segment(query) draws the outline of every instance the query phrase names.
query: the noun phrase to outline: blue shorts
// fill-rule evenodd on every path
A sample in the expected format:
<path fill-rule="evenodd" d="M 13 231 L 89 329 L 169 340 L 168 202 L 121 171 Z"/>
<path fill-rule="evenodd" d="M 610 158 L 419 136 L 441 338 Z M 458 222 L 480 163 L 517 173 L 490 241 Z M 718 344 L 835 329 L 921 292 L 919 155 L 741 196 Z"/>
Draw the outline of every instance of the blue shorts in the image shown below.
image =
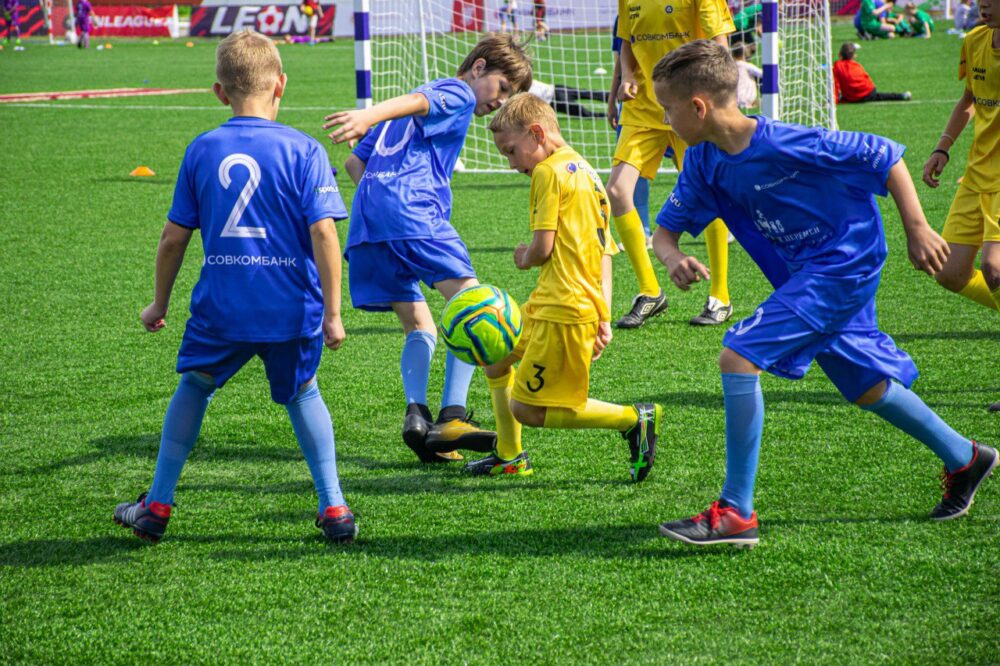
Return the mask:
<path fill-rule="evenodd" d="M 777 376 L 793 379 L 802 379 L 814 358 L 847 401 L 854 402 L 869 389 L 885 379 L 895 379 L 908 388 L 918 376 L 917 368 L 910 357 L 896 346 L 892 338 L 878 329 L 874 299 L 869 301 L 838 332 L 826 333 L 817 331 L 785 305 L 772 296 L 757 308 L 753 315 L 737 323 L 725 335 L 723 344 L 761 368 Z"/>
<path fill-rule="evenodd" d="M 219 389 L 244 366 L 253 356 L 259 356 L 263 362 L 270 386 L 272 400 L 279 404 L 287 404 L 296 394 L 301 386 L 314 377 L 319 365 L 323 348 L 322 335 L 281 342 L 235 342 L 221 339 L 189 324 L 186 328 L 178 354 L 177 373 L 195 371 L 210 375 Z"/>
<path fill-rule="evenodd" d="M 360 244 L 348 249 L 345 255 L 349 263 L 349 284 L 353 307 L 371 311 L 388 311 L 392 302 L 418 302 L 426 301 L 418 283 L 423 282 L 429 286 L 446 279 L 475 278 L 476 274 L 471 264 L 466 246 L 459 238 L 447 239 L 412 239 Z"/>

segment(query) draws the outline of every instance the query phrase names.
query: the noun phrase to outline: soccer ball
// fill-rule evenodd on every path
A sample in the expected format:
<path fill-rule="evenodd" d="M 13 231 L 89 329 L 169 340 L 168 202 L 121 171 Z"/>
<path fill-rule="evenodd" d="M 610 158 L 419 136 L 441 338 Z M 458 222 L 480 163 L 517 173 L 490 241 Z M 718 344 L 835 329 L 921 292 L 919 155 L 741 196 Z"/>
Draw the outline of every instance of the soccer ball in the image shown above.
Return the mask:
<path fill-rule="evenodd" d="M 479 285 L 462 290 L 453 296 L 446 304 L 442 314 L 440 326 L 442 338 L 456 357 L 468 363 L 484 366 L 498 363 L 509 355 L 517 344 L 522 328 L 522 319 L 517 303 L 503 290 L 491 285 Z"/>

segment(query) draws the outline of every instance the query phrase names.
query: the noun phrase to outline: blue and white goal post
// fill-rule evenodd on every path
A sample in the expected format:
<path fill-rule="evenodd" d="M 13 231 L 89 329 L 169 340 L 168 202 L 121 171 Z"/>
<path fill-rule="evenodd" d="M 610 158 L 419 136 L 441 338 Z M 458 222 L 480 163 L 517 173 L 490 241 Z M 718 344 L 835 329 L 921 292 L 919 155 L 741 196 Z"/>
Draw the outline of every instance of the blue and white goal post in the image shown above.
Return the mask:
<path fill-rule="evenodd" d="M 617 12 L 617 0 L 546 0 L 544 40 L 537 39 L 539 23 L 533 0 L 517 0 L 511 13 L 502 12 L 503 0 L 354 0 L 354 20 L 357 102 L 359 109 L 410 91 L 429 80 L 453 75 L 474 44 L 487 31 L 512 30 L 530 38 L 535 81 L 591 93 L 608 94 L 614 65 L 612 29 Z M 728 0 L 734 15 L 746 9 L 754 15 L 752 27 L 740 36 L 759 46 L 752 60 L 765 71 L 761 91 L 761 113 L 790 122 L 836 127 L 832 72 L 829 7 L 826 0 Z M 559 116 L 565 138 L 599 171 L 609 171 L 617 135 L 605 119 L 606 101 L 583 99 L 580 104 L 592 112 L 592 118 Z M 495 149 L 484 117 L 473 120 L 462 155 L 465 170 L 473 172 L 509 172 L 508 166 Z"/>

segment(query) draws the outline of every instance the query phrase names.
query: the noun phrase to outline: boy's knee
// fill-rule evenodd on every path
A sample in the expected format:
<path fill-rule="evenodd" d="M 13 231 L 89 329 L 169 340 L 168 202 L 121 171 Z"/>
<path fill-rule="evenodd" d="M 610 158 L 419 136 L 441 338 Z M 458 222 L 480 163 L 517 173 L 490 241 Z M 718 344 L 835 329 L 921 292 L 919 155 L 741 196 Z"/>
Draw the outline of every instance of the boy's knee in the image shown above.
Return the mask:
<path fill-rule="evenodd" d="M 725 346 L 719 357 L 719 365 L 721 372 L 726 373 L 749 374 L 756 374 L 761 372 L 760 368 L 737 352 Z"/>
<path fill-rule="evenodd" d="M 981 266 L 981 270 L 985 281 L 990 290 L 994 291 L 1000 287 L 1000 257 L 997 261 L 989 262 L 984 261 Z"/>
<path fill-rule="evenodd" d="M 607 192 L 612 203 L 616 205 L 631 204 L 635 186 L 625 182 L 622 179 L 612 178 L 608 185 Z"/>
<path fill-rule="evenodd" d="M 972 276 L 945 269 L 935 274 L 934 278 L 939 285 L 952 292 L 960 292 L 968 283 Z"/>
<path fill-rule="evenodd" d="M 511 413 L 517 421 L 523 425 L 534 427 L 542 427 L 544 424 L 545 412 L 545 408 L 525 404 L 513 399 L 510 402 Z"/>

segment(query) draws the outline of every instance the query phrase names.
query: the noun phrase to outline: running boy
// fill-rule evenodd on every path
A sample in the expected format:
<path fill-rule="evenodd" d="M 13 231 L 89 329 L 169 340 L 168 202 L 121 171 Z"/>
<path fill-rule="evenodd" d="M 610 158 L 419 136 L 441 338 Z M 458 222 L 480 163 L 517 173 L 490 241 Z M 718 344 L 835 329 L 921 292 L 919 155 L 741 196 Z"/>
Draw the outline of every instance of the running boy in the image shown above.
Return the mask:
<path fill-rule="evenodd" d="M 937 272 L 948 255 L 948 245 L 928 226 L 902 158 L 904 147 L 880 136 L 790 125 L 741 114 L 735 101 L 738 72 L 728 50 L 714 43 L 698 40 L 665 57 L 652 72 L 657 94 L 675 131 L 691 146 L 692 159 L 658 216 L 653 249 L 682 290 L 709 274 L 703 264 L 678 249 L 680 232 L 699 233 L 715 217 L 723 214 L 734 234 L 776 288 L 753 315 L 728 330 L 720 358 L 726 419 L 726 480 L 719 499 L 694 518 L 661 524 L 662 535 L 696 545 L 727 543 L 752 546 L 759 541 L 752 497 L 765 412 L 758 378 L 762 370 L 793 380 L 803 377 L 814 358 L 844 397 L 924 443 L 945 463 L 943 499 L 931 512 L 931 519 L 948 520 L 966 514 L 978 486 L 997 464 L 997 452 L 957 434 L 909 388 L 917 376 L 915 364 L 877 325 L 874 297 L 888 249 L 875 196 L 891 192 L 901 215 L 912 265 L 930 274 Z"/>
<path fill-rule="evenodd" d="M 367 311 L 395 311 L 406 335 L 400 365 L 407 407 L 402 438 L 423 463 L 461 460 L 455 449 L 464 448 L 485 452 L 493 449 L 496 434 L 479 429 L 466 413 L 467 392 L 475 368 L 447 353 L 442 408 L 434 424 L 427 403 L 427 385 L 436 339 L 436 325 L 420 288 L 420 281 L 438 290 L 447 299 L 464 288 L 478 284 L 467 249 L 450 222 L 452 197 L 449 182 L 473 115 L 484 116 L 496 110 L 512 93 L 529 89 L 532 79 L 530 60 L 522 47 L 511 34 L 491 34 L 482 38 L 458 69 L 456 77 L 434 80 L 407 94 L 364 109 L 339 112 L 326 117 L 324 129 L 339 126 L 329 137 L 336 143 L 362 138 L 345 165 L 358 188 L 353 203 L 346 252 L 353 306 Z"/>
<path fill-rule="evenodd" d="M 940 175 L 950 160 L 949 150 L 970 119 L 974 118 L 974 135 L 963 177 L 953 200 L 942 234 L 952 249 L 943 269 L 935 277 L 942 286 L 988 308 L 1000 310 L 1000 167 L 1000 27 L 1000 0 L 980 0 L 980 13 L 985 24 L 970 31 L 962 43 L 958 77 L 966 81 L 965 87 L 937 144 L 924 166 L 923 181 L 932 188 L 938 188 Z M 980 271 L 975 268 L 975 261 L 982 247 Z"/>
<path fill-rule="evenodd" d="M 92 28 L 91 18 L 93 11 L 92 5 L 89 0 L 78 0 L 75 11 L 75 19 L 76 29 L 78 33 L 77 44 L 78 48 L 84 49 L 89 48 L 90 36 Z"/>
<path fill-rule="evenodd" d="M 263 360 L 273 400 L 285 406 L 319 494 L 319 514 L 316 524 L 330 541 L 350 542 L 358 532 L 353 517 L 344 501 L 338 479 L 332 422 L 315 380 L 324 344 L 337 350 L 346 338 L 340 315 L 340 255 L 334 220 L 348 217 L 323 147 L 309 136 L 275 122 L 287 81 L 277 49 L 269 38 L 247 29 L 227 36 L 217 47 L 215 93 L 222 103 L 233 107 L 233 117 L 221 127 L 198 136 L 189 146 L 180 168 L 173 203 L 157 250 L 155 298 L 141 313 L 142 323 L 150 333 L 163 329 L 174 282 L 194 230 L 200 230 L 205 260 L 191 299 L 191 312 L 178 355 L 177 369 L 182 378 L 167 410 L 152 487 L 135 502 L 117 505 L 113 519 L 154 543 L 163 536 L 174 501 L 174 491 L 184 464 L 199 435 L 202 420 L 212 396 L 255 355 Z"/>
<path fill-rule="evenodd" d="M 616 146 L 608 186 L 614 223 L 639 283 L 639 294 L 633 299 L 631 311 L 616 322 L 618 328 L 636 328 L 667 308 L 667 300 L 658 283 L 647 249 L 640 218 L 634 207 L 633 195 L 638 179 L 642 177 L 652 180 L 656 175 L 666 148 L 673 148 L 675 165 L 680 169 L 684 168 L 686 145 L 663 119 L 662 109 L 654 97 L 651 76 L 653 67 L 661 57 L 685 43 L 703 36 L 727 46 L 727 35 L 735 30 L 726 2 L 719 0 L 695 0 L 666 13 L 662 0 L 618 0 L 618 35 L 623 41 L 620 61 L 622 76 L 617 98 L 624 102 L 619 124 L 623 127 Z M 707 230 L 706 239 L 712 275 L 709 296 L 702 313 L 690 320 L 692 325 L 719 325 L 733 316 L 728 287 L 728 232 L 721 219 Z"/>
<path fill-rule="evenodd" d="M 531 463 L 521 447 L 521 424 L 545 428 L 604 429 L 619 431 L 629 444 L 631 455 L 630 477 L 636 482 L 644 480 L 653 466 L 663 407 L 650 403 L 619 405 L 588 399 L 591 361 L 599 358 L 610 340 L 611 255 L 618 251 L 609 233 L 609 209 L 605 191 L 597 172 L 562 139 L 554 110 L 534 95 L 516 95 L 500 110 L 490 124 L 496 146 L 512 168 L 531 176 L 531 245 L 520 244 L 514 251 L 514 262 L 521 271 L 540 266 L 538 284 L 523 308 L 523 331 L 515 351 L 504 361 L 486 368 L 498 430 L 497 450 L 490 456 L 465 466 L 469 473 L 487 475 L 532 473 Z M 510 368 L 520 360 L 516 373 Z"/>

